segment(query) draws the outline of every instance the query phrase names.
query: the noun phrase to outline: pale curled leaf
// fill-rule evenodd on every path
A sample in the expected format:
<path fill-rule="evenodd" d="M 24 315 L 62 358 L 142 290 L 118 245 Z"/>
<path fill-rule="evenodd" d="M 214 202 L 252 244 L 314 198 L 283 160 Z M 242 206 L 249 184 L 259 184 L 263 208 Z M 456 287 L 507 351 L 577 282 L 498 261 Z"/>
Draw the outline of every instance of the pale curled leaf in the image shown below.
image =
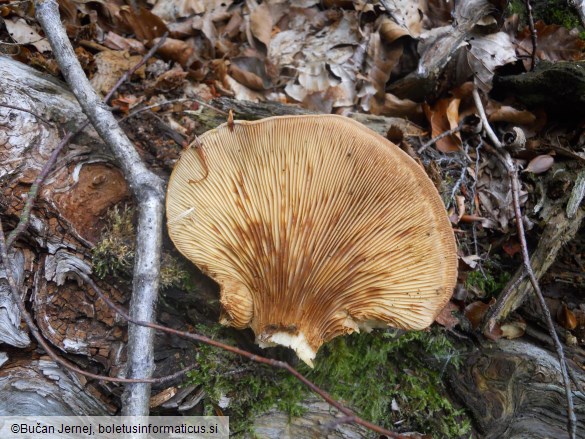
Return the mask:
<path fill-rule="evenodd" d="M 509 35 L 503 31 L 497 33 L 473 37 L 469 42 L 470 47 L 468 53 L 468 62 L 473 72 L 475 81 L 478 87 L 487 92 L 491 89 L 491 84 L 495 69 L 500 66 L 516 61 L 516 53 Z"/>
<path fill-rule="evenodd" d="M 51 52 L 51 47 L 47 40 L 39 34 L 23 19 L 19 19 L 15 21 L 9 20 L 4 20 L 4 23 L 9 34 L 16 43 L 23 44 L 31 44 L 40 52 Z"/>
<path fill-rule="evenodd" d="M 268 2 L 265 2 L 260 5 L 254 7 L 250 14 L 250 30 L 253 36 L 265 46 L 263 50 L 267 51 L 270 44 L 272 28 L 272 18 L 269 7 Z"/>
<path fill-rule="evenodd" d="M 519 338 L 523 336 L 526 330 L 526 323 L 522 321 L 514 321 L 513 322 L 503 323 L 500 327 L 503 337 L 509 339 L 514 339 Z"/>
<path fill-rule="evenodd" d="M 531 160 L 527 166 L 522 172 L 530 172 L 536 174 L 545 172 L 551 168 L 554 163 L 554 158 L 549 155 L 539 155 Z"/>

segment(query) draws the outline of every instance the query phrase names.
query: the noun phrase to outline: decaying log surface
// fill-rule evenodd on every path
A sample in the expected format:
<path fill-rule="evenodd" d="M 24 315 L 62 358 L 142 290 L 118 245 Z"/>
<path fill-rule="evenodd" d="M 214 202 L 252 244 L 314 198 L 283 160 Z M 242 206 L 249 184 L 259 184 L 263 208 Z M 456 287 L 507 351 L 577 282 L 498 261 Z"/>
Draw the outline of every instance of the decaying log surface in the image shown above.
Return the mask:
<path fill-rule="evenodd" d="M 526 341 L 500 339 L 496 344 L 487 343 L 479 349 L 469 353 L 461 369 L 449 377 L 454 392 L 472 414 L 477 429 L 481 436 L 487 438 L 567 438 L 567 418 L 564 391 L 556 357 L 548 351 Z M 573 394 L 578 422 L 577 433 L 578 437 L 585 437 L 585 393 L 577 391 Z M 577 375 L 581 386 L 585 385 L 585 375 L 581 372 Z"/>
<path fill-rule="evenodd" d="M 122 174 L 93 130 L 89 129 L 66 148 L 41 193 L 25 237 L 16 243 L 13 263 L 18 279 L 24 286 L 25 299 L 45 337 L 63 353 L 89 370 L 118 376 L 124 373 L 126 326 L 80 282 L 75 272 L 91 273 L 91 248 L 102 235 L 105 215 L 109 208 L 128 200 L 129 192 Z M 451 373 L 449 380 L 452 396 L 468 409 L 479 432 L 486 437 L 566 437 L 565 405 L 557 361 L 540 338 L 527 338 L 520 341 L 501 341 L 472 346 L 470 341 L 457 341 L 465 359 L 460 369 Z M 30 414 L 63 413 L 107 414 L 117 412 L 121 390 L 120 386 L 89 383 L 57 367 L 34 351 L 26 334 L 14 309 L 7 300 L 0 271 L 0 361 L 0 400 L 15 401 L 20 398 L 29 402 Z M 45 125 L 29 113 L 0 107 L 0 211 L 7 224 L 15 224 L 30 185 L 59 139 L 58 128 Z M 0 94 L 3 103 L 17 105 L 38 113 L 58 124 L 82 121 L 81 112 L 72 96 L 62 84 L 10 59 L 0 57 Z M 176 288 L 165 293 L 159 311 L 159 322 L 182 329 L 197 323 L 217 322 L 217 289 L 207 278 L 198 277 L 199 297 L 188 297 Z M 305 403 L 307 411 L 303 418 L 290 420 L 286 414 L 272 411 L 256 419 L 258 437 L 271 438 L 294 437 L 324 437 L 322 427 L 337 419 L 326 404 L 310 398 Z M 203 395 L 196 386 L 178 387 L 179 382 L 155 387 L 150 407 L 157 412 L 191 414 Z M 155 343 L 156 375 L 166 375 L 194 362 L 194 348 L 191 342 L 158 333 Z M 255 119 L 272 115 L 306 113 L 298 108 L 274 104 L 236 102 L 223 98 L 211 103 L 222 110 L 234 110 L 237 118 Z M 420 134 L 420 128 L 401 119 L 353 114 L 354 118 L 385 136 L 391 127 L 407 135 Z M 201 132 L 224 122 L 226 117 L 203 107 L 197 119 Z M 365 433 L 355 426 L 340 424 L 328 433 L 328 437 L 349 438 L 364 437 Z M 109 285 L 103 281 L 99 285 L 112 297 L 124 305 L 129 299 L 129 286 Z M 585 396 L 576 391 L 575 402 L 581 429 L 578 434 L 585 438 Z M 584 385 L 585 375 L 575 366 L 574 373 Z M 574 362 L 585 357 L 575 351 Z"/>
<path fill-rule="evenodd" d="M 100 392 L 91 385 L 87 386 L 85 382 L 59 367 L 49 357 L 43 357 L 36 359 L 18 359 L 5 363 L 0 369 L 0 416 L 27 414 L 33 416 L 63 416 L 86 415 L 108 415 L 113 413 L 116 407 L 99 399 L 103 397 Z"/>
<path fill-rule="evenodd" d="M 15 244 L 12 261 L 17 280 L 22 286 L 23 296 L 44 336 L 62 353 L 79 355 L 70 359 L 89 371 L 118 376 L 125 376 L 127 325 L 87 288 L 76 273 L 92 274 L 91 250 L 102 234 L 107 210 L 120 203 L 128 201 L 129 191 L 122 172 L 114 163 L 114 158 L 92 129 L 88 128 L 74 139 L 64 150 L 40 192 L 25 236 Z M 47 125 L 28 112 L 0 106 L 0 211 L 7 226 L 15 225 L 22 210 L 30 186 L 60 139 L 64 127 L 73 131 L 84 119 L 81 108 L 63 83 L 8 58 L 0 57 L 0 102 L 28 110 L 52 122 L 54 126 Z M 23 347 L 30 343 L 21 323 L 17 310 L 10 299 L 0 271 L 0 340 L 7 345 Z M 127 305 L 130 295 L 130 287 L 108 285 L 103 282 L 99 285 L 114 299 Z M 174 366 L 166 364 L 158 375 L 172 373 L 181 368 L 184 346 L 166 355 L 174 360 Z M 98 387 L 105 394 L 118 394 L 121 387 L 103 384 Z M 8 357 L 5 367 L 10 364 L 12 354 L 6 350 L 2 355 Z"/>
<path fill-rule="evenodd" d="M 359 439 L 367 436 L 369 432 L 359 426 L 350 424 L 336 423 L 343 415 L 335 411 L 326 403 L 320 400 L 310 399 L 303 402 L 302 406 L 306 413 L 303 417 L 290 419 L 287 414 L 273 410 L 266 413 L 256 419 L 254 423 L 255 434 L 258 439 L 270 439 L 277 438 L 281 439 L 314 438 L 320 437 L 331 439 Z"/>

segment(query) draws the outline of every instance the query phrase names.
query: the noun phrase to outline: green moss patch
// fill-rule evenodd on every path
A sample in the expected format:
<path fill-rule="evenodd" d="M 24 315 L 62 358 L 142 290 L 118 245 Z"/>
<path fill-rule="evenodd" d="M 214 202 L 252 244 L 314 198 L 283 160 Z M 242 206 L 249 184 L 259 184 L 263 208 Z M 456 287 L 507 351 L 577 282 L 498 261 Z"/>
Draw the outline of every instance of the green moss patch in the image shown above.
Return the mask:
<path fill-rule="evenodd" d="M 459 358 L 457 352 L 447 337 L 438 330 L 428 332 L 410 332 L 400 336 L 392 332 L 377 332 L 370 334 L 356 334 L 335 339 L 320 350 L 312 370 L 300 364 L 299 371 L 366 419 L 395 431 L 416 431 L 433 434 L 433 437 L 462 437 L 470 431 L 470 423 L 463 411 L 455 407 L 446 396 L 443 380 L 448 368 L 458 366 Z M 202 346 L 198 358 L 200 369 L 192 372 L 189 378 L 191 383 L 202 385 L 206 392 L 205 411 L 213 414 L 214 408 L 222 399 L 229 398 L 229 405 L 224 411 L 230 418 L 230 429 L 233 435 L 240 436 L 252 432 L 253 418 L 275 406 L 293 417 L 302 415 L 303 410 L 300 403 L 309 393 L 304 386 L 286 372 L 250 362 L 218 349 Z M 222 329 L 215 329 L 215 335 L 221 339 Z"/>
<path fill-rule="evenodd" d="M 106 225 L 101 238 L 92 251 L 92 263 L 95 274 L 100 278 L 112 277 L 123 283 L 130 284 L 135 260 L 135 244 L 136 236 L 134 223 L 135 209 L 125 205 L 123 206 L 116 206 L 109 210 L 106 217 Z M 173 287 L 188 289 L 192 283 L 189 272 L 183 262 L 169 253 L 163 252 L 161 267 L 160 285 L 162 289 Z"/>

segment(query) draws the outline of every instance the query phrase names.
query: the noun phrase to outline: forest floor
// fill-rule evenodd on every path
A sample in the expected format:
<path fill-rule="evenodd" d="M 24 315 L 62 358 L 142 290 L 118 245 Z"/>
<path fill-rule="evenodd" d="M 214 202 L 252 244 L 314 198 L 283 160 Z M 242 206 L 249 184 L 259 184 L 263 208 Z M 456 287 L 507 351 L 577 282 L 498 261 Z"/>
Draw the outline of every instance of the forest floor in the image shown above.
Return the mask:
<path fill-rule="evenodd" d="M 158 42 L 157 52 L 114 95 L 108 103 L 147 166 L 166 181 L 181 153 L 199 135 L 234 117 L 251 120 L 279 114 L 332 113 L 353 117 L 393 142 L 422 165 L 441 195 L 457 238 L 459 270 L 454 296 L 429 330 L 417 332 L 387 330 L 336 338 L 321 349 L 311 370 L 285 349 L 259 350 L 251 333 L 219 326 L 218 287 L 183 258 L 164 235 L 158 321 L 174 328 L 198 332 L 231 345 L 293 363 L 308 378 L 369 421 L 399 433 L 416 432 L 422 437 L 510 437 L 525 434 L 562 437 L 572 411 L 580 428 L 574 437 L 585 437 L 585 374 L 585 237 L 583 200 L 585 193 L 585 31 L 578 14 L 563 1 L 537 2 L 529 10 L 523 1 L 483 0 L 298 1 L 177 0 L 140 2 L 59 0 L 61 17 L 77 58 L 95 90 L 103 95 Z M 17 280 L 42 334 L 70 360 L 97 373 L 117 377 L 125 363 L 126 326 L 102 301 L 79 298 L 79 277 L 58 274 L 82 269 L 82 265 L 117 302 L 127 304 L 132 289 L 137 208 L 120 168 L 90 130 L 66 148 L 39 193 L 30 227 L 15 244 L 14 259 L 22 268 Z M 237 436 L 282 437 L 284 430 L 293 437 L 370 437 L 365 428 L 345 425 L 290 374 L 205 345 L 193 345 L 175 336 L 159 334 L 154 342 L 157 374 L 164 375 L 194 364 L 186 379 L 155 384 L 151 404 L 152 414 L 229 414 L 231 432 Z M 80 122 L 81 112 L 68 120 L 65 109 L 40 114 L 59 125 L 27 139 L 45 139 L 47 146 L 20 146 L 8 140 L 0 148 L 0 215 L 7 233 L 15 227 L 25 205 L 25 196 L 64 127 Z M 28 2 L 0 2 L 3 55 L 57 79 L 62 79 L 58 63 Z M 0 330 L 0 395 L 17 375 L 46 358 L 13 318 L 17 312 L 0 297 Z M 82 412 L 119 412 L 121 387 L 115 384 L 87 384 L 88 402 Z M 574 409 L 569 411 L 551 329 L 560 337 L 573 383 Z M 18 107 L 20 102 L 2 101 L 0 112 L 5 139 L 9 139 Z M 529 275 L 532 270 L 553 320 L 548 322 Z M 30 118 L 18 130 L 29 130 Z M 545 383 L 556 389 L 547 394 Z M 528 271 L 525 250 L 531 257 Z"/>

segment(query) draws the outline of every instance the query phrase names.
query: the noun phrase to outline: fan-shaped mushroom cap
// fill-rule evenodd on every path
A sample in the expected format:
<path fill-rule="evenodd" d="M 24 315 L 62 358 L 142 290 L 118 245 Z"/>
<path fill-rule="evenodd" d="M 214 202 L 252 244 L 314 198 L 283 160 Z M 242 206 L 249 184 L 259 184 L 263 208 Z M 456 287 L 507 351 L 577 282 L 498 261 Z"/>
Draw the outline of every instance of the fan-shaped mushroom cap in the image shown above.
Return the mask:
<path fill-rule="evenodd" d="M 221 286 L 222 323 L 239 328 L 252 327 L 260 346 L 279 344 L 293 348 L 301 359 L 310 365 L 320 345 L 336 336 L 380 325 L 409 329 L 427 328 L 450 298 L 456 279 L 457 260 L 454 236 L 443 204 L 436 189 L 421 167 L 395 145 L 356 122 L 340 115 L 274 117 L 254 122 L 237 121 L 229 126 L 225 124 L 201 136 L 202 147 L 186 150 L 172 172 L 167 195 L 168 232 L 179 250 Z"/>

